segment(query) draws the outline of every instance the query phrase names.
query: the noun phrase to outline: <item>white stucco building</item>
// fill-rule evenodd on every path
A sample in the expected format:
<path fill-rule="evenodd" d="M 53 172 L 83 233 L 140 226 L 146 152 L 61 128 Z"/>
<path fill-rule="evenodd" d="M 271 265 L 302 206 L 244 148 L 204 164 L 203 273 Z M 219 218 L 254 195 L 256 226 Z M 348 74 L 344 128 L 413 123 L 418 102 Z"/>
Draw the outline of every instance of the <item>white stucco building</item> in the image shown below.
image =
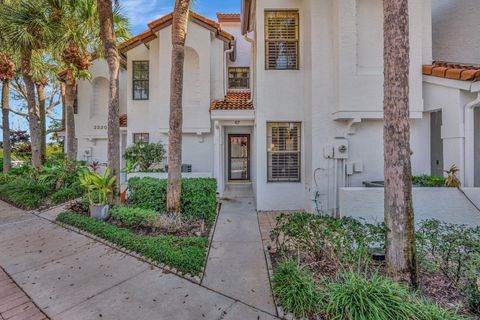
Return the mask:
<path fill-rule="evenodd" d="M 196 14 L 191 15 L 187 39 L 184 87 L 183 163 L 190 165 L 194 174 L 216 177 L 220 195 L 228 183 L 252 183 L 258 210 L 336 210 L 339 187 L 361 186 L 364 181 L 383 180 L 383 0 L 243 0 L 241 14 L 218 14 L 218 23 Z M 457 66 L 461 75 L 457 80 L 448 79 L 432 66 L 432 10 L 430 0 L 410 0 L 410 105 L 413 174 L 442 174 L 452 163 L 460 167 L 462 181 L 469 186 L 480 185 L 479 159 L 475 161 L 477 134 L 474 116 L 477 96 L 477 71 L 474 67 Z M 166 145 L 168 129 L 172 15 L 168 15 L 148 24 L 148 30 L 121 45 L 120 50 L 125 61 L 121 77 L 122 149 L 135 142 L 160 142 Z M 106 161 L 106 121 L 107 69 L 104 61 L 96 60 L 92 68 L 93 79 L 79 83 L 77 130 L 80 159 Z"/>

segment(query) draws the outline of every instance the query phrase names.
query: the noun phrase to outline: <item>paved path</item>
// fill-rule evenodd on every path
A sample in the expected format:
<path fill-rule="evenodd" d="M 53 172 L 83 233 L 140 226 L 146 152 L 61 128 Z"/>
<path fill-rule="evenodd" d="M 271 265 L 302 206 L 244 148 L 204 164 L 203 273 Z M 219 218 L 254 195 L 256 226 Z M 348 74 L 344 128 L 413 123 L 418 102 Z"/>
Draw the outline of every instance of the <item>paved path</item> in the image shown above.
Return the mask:
<path fill-rule="evenodd" d="M 13 213 L 12 208 L 0 201 L 0 265 L 31 298 L 44 313 L 53 320 L 88 320 L 93 319 L 130 320 L 184 320 L 213 319 L 236 320 L 274 320 L 273 316 L 249 305 L 248 301 L 242 302 L 237 299 L 193 283 L 145 263 L 84 236 L 54 224 L 47 220 L 18 210 Z M 52 219 L 61 210 L 55 210 L 41 214 Z"/>
<path fill-rule="evenodd" d="M 211 288 L 272 314 L 276 312 L 274 307 L 263 248 L 260 233 L 256 211 L 254 205 L 254 200 L 250 186 L 231 186 L 225 194 L 215 231 L 206 269 L 205 277 L 202 283 L 206 287 Z"/>
<path fill-rule="evenodd" d="M 38 308 L 31 300 L 4 271 L 0 267 L 0 320 L 48 320 L 44 313 L 41 312 Z"/>

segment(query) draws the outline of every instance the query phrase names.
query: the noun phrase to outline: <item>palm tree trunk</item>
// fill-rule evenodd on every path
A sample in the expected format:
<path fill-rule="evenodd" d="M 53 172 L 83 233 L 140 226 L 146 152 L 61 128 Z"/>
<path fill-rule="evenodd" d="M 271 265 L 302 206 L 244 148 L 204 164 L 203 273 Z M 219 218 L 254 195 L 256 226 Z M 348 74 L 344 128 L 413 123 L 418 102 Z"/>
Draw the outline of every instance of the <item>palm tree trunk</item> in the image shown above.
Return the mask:
<path fill-rule="evenodd" d="M 190 0 L 177 0 L 175 5 L 172 28 L 172 50 L 171 71 L 170 104 L 169 134 L 168 167 L 167 204 L 167 211 L 171 213 L 180 213 L 181 201 L 181 174 L 182 152 L 182 137 L 183 115 L 182 107 L 183 91 L 183 80 L 185 53 L 185 45 L 189 15 L 190 5 Z"/>
<path fill-rule="evenodd" d="M 64 82 L 60 82 L 60 90 L 62 106 L 62 117 L 61 122 L 62 120 L 62 126 L 61 126 L 65 132 L 65 136 L 66 134 L 66 106 L 65 97 L 66 93 L 65 86 Z M 63 147 L 63 152 L 65 155 L 66 151 L 66 144 L 65 137 L 63 143 L 62 149 Z"/>
<path fill-rule="evenodd" d="M 384 0 L 384 7 L 384 162 L 385 186 L 385 223 L 387 228 L 386 239 L 386 258 L 388 274 L 395 280 L 408 283 L 415 289 L 418 285 L 418 269 L 416 255 L 414 221 L 414 215 L 412 203 L 412 186 L 409 114 L 409 31 L 408 0 Z"/>
<path fill-rule="evenodd" d="M 41 159 L 42 163 L 45 163 L 46 159 L 46 121 L 45 98 L 45 90 L 44 92 L 45 86 L 42 81 L 37 81 L 36 84 L 38 99 L 39 112 L 40 124 L 40 133 L 41 143 L 40 147 Z"/>
<path fill-rule="evenodd" d="M 105 54 L 109 69 L 110 78 L 109 83 L 108 125 L 108 164 L 112 171 L 112 175 L 116 176 L 116 189 L 113 193 L 114 202 L 119 203 L 120 179 L 120 139 L 119 106 L 119 79 L 120 61 L 116 43 L 116 38 L 114 30 L 112 4 L 112 0 L 97 0 L 97 3 L 99 15 L 101 36 Z"/>
<path fill-rule="evenodd" d="M 41 146 L 40 131 L 40 124 L 38 111 L 35 96 L 35 86 L 32 75 L 31 61 L 32 55 L 32 50 L 24 50 L 22 53 L 21 66 L 22 74 L 25 85 L 27 98 L 27 102 L 29 121 L 29 126 L 31 139 L 32 157 L 32 166 L 35 168 L 41 168 L 40 144 Z"/>
<path fill-rule="evenodd" d="M 67 153 L 68 158 L 72 161 L 76 161 L 77 157 L 77 148 L 75 128 L 74 113 L 74 106 L 76 95 L 76 80 L 73 74 L 73 70 L 69 69 L 68 68 L 67 72 L 65 84 L 65 103 L 64 107 L 65 111 L 65 128 L 66 138 L 65 145 Z"/>
<path fill-rule="evenodd" d="M 9 81 L 3 81 L 2 92 L 2 115 L 3 137 L 3 173 L 8 173 L 11 168 L 11 148 L 10 139 L 9 116 Z"/>

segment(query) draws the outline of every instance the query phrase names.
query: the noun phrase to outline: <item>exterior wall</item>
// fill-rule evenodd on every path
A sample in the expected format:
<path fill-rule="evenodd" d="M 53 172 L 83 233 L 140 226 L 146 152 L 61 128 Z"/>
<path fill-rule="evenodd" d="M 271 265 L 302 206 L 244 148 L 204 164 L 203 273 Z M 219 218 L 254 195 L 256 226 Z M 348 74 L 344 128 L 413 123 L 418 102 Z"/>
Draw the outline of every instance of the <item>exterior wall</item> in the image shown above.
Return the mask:
<path fill-rule="evenodd" d="M 241 32 L 240 26 L 240 22 L 222 22 L 221 25 L 222 29 L 234 36 L 236 41 L 236 60 L 232 62 L 233 61 L 228 61 L 228 67 L 249 67 L 251 63 L 251 45 L 245 39 Z"/>
<path fill-rule="evenodd" d="M 98 59 L 94 61 L 90 69 L 91 79 L 87 80 L 80 80 L 78 83 L 78 114 L 75 115 L 76 133 L 78 148 L 78 160 L 95 161 L 102 163 L 107 163 L 107 129 L 108 107 L 108 82 L 109 76 L 108 67 L 106 61 Z M 125 70 L 121 69 L 120 76 L 120 114 L 126 113 L 126 74 Z"/>
<path fill-rule="evenodd" d="M 433 34 L 433 56 L 435 60 L 462 63 L 480 64 L 480 35 L 478 31 L 480 28 L 480 22 L 478 18 L 480 11 L 478 0 L 464 0 L 460 1 L 454 0 L 433 0 L 432 4 Z"/>
<path fill-rule="evenodd" d="M 302 1 L 298 0 L 264 0 L 256 2 L 256 89 L 255 101 L 258 138 L 256 153 L 258 166 L 257 187 L 257 205 L 260 210 L 278 210 L 313 209 L 312 199 L 318 191 L 322 208 L 334 212 L 336 195 L 335 185 L 340 187 L 346 185 L 361 186 L 363 181 L 374 180 L 383 180 L 383 127 L 381 122 L 383 106 L 383 43 L 382 39 L 383 13 L 381 0 Z M 413 174 L 428 174 L 430 170 L 430 160 L 429 149 L 424 146 L 429 144 L 429 116 L 423 114 L 422 64 L 431 62 L 430 1 L 410 1 L 411 62 L 410 91 L 413 161 Z M 302 121 L 302 183 L 267 183 L 266 125 L 267 121 Z M 264 10 L 275 9 L 299 9 L 300 21 L 300 70 L 281 71 L 265 70 L 264 21 Z M 324 147 L 339 143 L 347 142 L 349 147 L 349 158 L 345 161 L 324 158 Z M 355 163 L 363 164 L 363 170 L 347 178 L 343 170 L 345 164 Z"/>

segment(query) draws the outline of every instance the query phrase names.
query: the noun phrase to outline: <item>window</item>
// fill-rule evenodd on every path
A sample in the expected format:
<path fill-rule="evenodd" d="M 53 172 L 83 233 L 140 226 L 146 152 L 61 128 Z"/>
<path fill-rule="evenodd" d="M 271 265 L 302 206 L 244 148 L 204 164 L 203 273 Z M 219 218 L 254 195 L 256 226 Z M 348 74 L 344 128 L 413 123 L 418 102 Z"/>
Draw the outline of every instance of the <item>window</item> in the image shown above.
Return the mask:
<path fill-rule="evenodd" d="M 265 41 L 266 63 L 266 70 L 297 70 L 299 67 L 299 15 L 297 11 L 265 11 Z"/>
<path fill-rule="evenodd" d="M 280 122 L 278 123 L 267 123 L 267 141 L 268 171 L 268 182 L 300 182 L 301 166 L 301 124 L 298 122 Z"/>
<path fill-rule="evenodd" d="M 133 136 L 133 141 L 136 145 L 137 143 L 148 144 L 149 142 L 149 133 L 134 133 Z"/>
<path fill-rule="evenodd" d="M 133 61 L 133 100 L 149 100 L 149 61 Z"/>
<path fill-rule="evenodd" d="M 229 70 L 229 88 L 232 89 L 248 89 L 249 87 L 249 68 L 247 67 L 230 67 Z"/>

